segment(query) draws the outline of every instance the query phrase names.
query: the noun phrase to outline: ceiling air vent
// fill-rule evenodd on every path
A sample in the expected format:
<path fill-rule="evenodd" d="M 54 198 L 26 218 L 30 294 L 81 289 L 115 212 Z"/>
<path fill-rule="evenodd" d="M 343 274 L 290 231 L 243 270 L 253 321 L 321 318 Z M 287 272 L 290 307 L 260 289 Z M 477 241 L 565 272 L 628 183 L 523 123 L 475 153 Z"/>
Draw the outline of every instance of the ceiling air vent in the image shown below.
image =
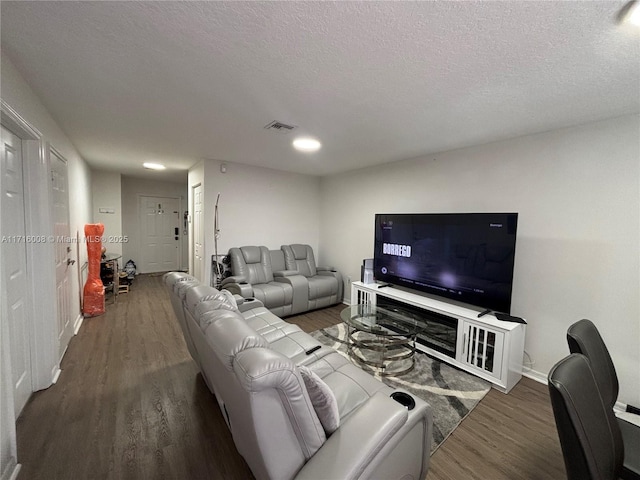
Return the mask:
<path fill-rule="evenodd" d="M 274 120 L 263 128 L 285 134 L 290 132 L 297 128 L 296 126 L 290 125 L 277 121 Z"/>

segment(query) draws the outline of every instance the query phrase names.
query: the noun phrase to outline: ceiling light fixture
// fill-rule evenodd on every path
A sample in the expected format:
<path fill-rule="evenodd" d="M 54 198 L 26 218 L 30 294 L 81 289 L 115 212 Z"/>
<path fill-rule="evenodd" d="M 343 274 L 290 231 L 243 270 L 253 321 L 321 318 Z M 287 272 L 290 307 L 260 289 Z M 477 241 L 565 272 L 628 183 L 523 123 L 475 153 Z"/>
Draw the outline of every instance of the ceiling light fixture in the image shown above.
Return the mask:
<path fill-rule="evenodd" d="M 147 169 L 156 170 L 163 170 L 167 168 L 165 166 L 161 164 L 145 162 L 144 164 L 143 162 L 143 167 Z"/>
<path fill-rule="evenodd" d="M 295 139 L 292 143 L 293 147 L 298 150 L 304 152 L 315 152 L 321 148 L 321 143 L 317 140 L 313 138 L 307 137 L 300 137 Z"/>
<path fill-rule="evenodd" d="M 640 28 L 640 3 L 636 0 L 631 0 L 621 9 L 618 17 L 621 22 L 630 24 Z"/>

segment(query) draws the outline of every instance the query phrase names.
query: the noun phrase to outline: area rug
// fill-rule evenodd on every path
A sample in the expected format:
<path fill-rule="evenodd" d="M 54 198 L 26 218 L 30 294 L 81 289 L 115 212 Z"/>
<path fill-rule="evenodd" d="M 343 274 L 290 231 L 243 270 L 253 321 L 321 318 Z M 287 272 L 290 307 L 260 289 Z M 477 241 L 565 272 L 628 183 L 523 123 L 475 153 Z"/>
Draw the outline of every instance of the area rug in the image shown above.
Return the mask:
<path fill-rule="evenodd" d="M 386 384 L 393 388 L 403 388 L 429 403 L 433 410 L 433 433 L 431 451 L 431 455 L 490 390 L 490 384 L 486 381 L 432 358 L 421 352 L 415 355 L 416 362 L 415 367 L 412 371 L 398 377 L 381 376 L 369 371 Z M 311 335 L 327 346 L 331 346 L 348 359 L 345 340 L 347 332 L 344 323 L 312 332 Z M 354 363 L 361 368 L 362 364 Z"/>

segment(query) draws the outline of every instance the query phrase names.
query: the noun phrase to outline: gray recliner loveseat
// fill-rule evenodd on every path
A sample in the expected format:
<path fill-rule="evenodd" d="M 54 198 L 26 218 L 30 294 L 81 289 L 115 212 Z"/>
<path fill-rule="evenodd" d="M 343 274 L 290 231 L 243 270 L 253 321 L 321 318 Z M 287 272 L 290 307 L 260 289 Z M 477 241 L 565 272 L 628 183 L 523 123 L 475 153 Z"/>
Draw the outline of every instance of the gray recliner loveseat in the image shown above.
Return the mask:
<path fill-rule="evenodd" d="M 340 353 L 322 344 L 295 325 L 289 324 L 269 311 L 259 300 L 248 300 L 201 284 L 186 273 L 172 272 L 165 275 L 164 279 L 188 347 L 208 386 L 216 398 L 239 453 L 243 456 L 257 479 L 382 479 L 423 480 L 428 469 L 432 426 L 431 406 L 414 396 L 415 406 L 409 409 L 391 396 L 411 396 L 406 392 L 394 390 L 354 365 Z"/>
<path fill-rule="evenodd" d="M 281 246 L 281 250 L 269 250 L 263 246 L 248 246 L 231 248 L 228 253 L 232 275 L 222 281 L 221 287 L 245 298 L 257 298 L 276 315 L 287 316 L 340 303 L 343 299 L 343 282 L 341 274 L 331 267 L 316 267 L 313 251 L 310 245 L 294 244 Z"/>

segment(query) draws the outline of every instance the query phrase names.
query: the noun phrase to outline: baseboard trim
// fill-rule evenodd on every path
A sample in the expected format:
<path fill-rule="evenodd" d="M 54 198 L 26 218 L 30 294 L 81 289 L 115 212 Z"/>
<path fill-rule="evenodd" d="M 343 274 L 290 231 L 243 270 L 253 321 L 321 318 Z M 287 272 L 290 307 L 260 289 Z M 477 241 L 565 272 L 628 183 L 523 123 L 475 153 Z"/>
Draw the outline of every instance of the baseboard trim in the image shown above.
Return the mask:
<path fill-rule="evenodd" d="M 619 401 L 615 401 L 617 402 L 614 405 L 614 411 L 621 412 L 619 413 L 626 412 L 626 410 L 627 404 L 623 403 Z"/>
<path fill-rule="evenodd" d="M 524 368 L 523 371 L 523 376 L 524 376 L 540 383 L 546 385 L 548 384 L 547 375 L 543 373 L 528 368 Z"/>
<path fill-rule="evenodd" d="M 56 366 L 53 373 L 51 383 L 54 384 L 56 383 L 61 373 L 61 368 L 60 370 L 59 366 Z"/>
<path fill-rule="evenodd" d="M 9 463 L 6 467 L 0 479 L 1 480 L 16 480 L 18 476 L 19 472 L 21 468 L 21 464 L 15 462 L 14 458 L 11 458 Z"/>
<path fill-rule="evenodd" d="M 84 319 L 84 317 L 81 312 L 76 319 L 74 323 L 74 335 L 77 335 L 82 324 Z"/>

